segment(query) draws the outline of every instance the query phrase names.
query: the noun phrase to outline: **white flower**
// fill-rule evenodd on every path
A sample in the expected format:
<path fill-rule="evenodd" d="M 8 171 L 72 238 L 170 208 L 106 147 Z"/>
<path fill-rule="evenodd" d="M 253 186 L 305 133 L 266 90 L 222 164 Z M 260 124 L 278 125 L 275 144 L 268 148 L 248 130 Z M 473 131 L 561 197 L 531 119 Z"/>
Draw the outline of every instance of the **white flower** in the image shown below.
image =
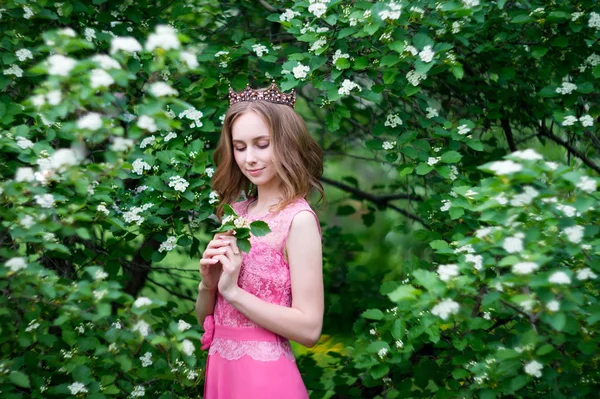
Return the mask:
<path fill-rule="evenodd" d="M 407 73 L 406 77 L 409 82 L 410 83 L 414 86 L 418 86 L 420 82 L 421 81 L 426 79 L 428 75 L 419 73 L 413 70 L 412 70 Z"/>
<path fill-rule="evenodd" d="M 71 70 L 76 66 L 77 62 L 76 60 L 59 54 L 54 54 L 48 58 L 48 74 L 53 75 L 64 76 L 68 76 Z"/>
<path fill-rule="evenodd" d="M 439 317 L 443 320 L 447 320 L 450 315 L 458 313 L 460 308 L 459 304 L 451 299 L 448 298 L 439 303 L 432 308 L 431 313 Z"/>
<path fill-rule="evenodd" d="M 178 330 L 182 332 L 186 331 L 191 328 L 191 325 L 183 320 L 180 319 L 178 323 Z"/>
<path fill-rule="evenodd" d="M 152 353 L 150 352 L 146 352 L 143 356 L 139 358 L 142 363 L 142 367 L 147 367 L 152 365 L 153 364 L 152 359 Z"/>
<path fill-rule="evenodd" d="M 523 250 L 523 242 L 522 238 L 516 236 L 514 237 L 506 237 L 503 243 L 503 248 L 509 253 L 515 253 L 519 252 Z"/>
<path fill-rule="evenodd" d="M 144 170 L 150 170 L 151 168 L 152 167 L 141 158 L 139 158 L 134 161 L 132 165 L 133 169 L 133 173 L 135 173 L 139 175 L 142 175 Z"/>
<path fill-rule="evenodd" d="M 562 126 L 572 126 L 578 120 L 577 117 L 576 117 L 572 115 L 569 115 L 565 117 L 562 123 Z"/>
<path fill-rule="evenodd" d="M 117 321 L 111 324 L 111 328 L 120 329 L 122 329 L 122 323 L 121 325 L 120 321 Z"/>
<path fill-rule="evenodd" d="M 187 377 L 189 380 L 193 380 L 198 377 L 198 373 L 192 370 L 190 370 L 187 376 Z"/>
<path fill-rule="evenodd" d="M 322 0 L 318 2 L 311 2 L 313 3 L 309 5 L 308 11 L 313 14 L 318 18 L 319 18 L 325 13 L 327 9 L 327 5 L 325 4 L 329 2 L 329 0 L 325 0 L 323 3 Z"/>
<path fill-rule="evenodd" d="M 525 365 L 524 367 L 524 371 L 528 374 L 535 377 L 540 378 L 542 375 L 541 371 L 543 368 L 542 364 L 534 360 Z"/>
<path fill-rule="evenodd" d="M 410 45 L 406 45 L 404 50 L 405 51 L 409 52 L 412 56 L 416 56 L 419 52 L 414 46 Z M 405 43 L 406 44 L 406 40 Z"/>
<path fill-rule="evenodd" d="M 182 349 L 184 353 L 188 356 L 192 356 L 195 351 L 195 347 L 193 343 L 190 341 L 186 339 L 182 342 Z"/>
<path fill-rule="evenodd" d="M 154 132 L 158 130 L 158 128 L 156 124 L 154 119 L 146 115 L 141 115 L 143 116 L 140 116 L 137 122 L 137 126 L 142 129 L 148 130 L 150 132 Z"/>
<path fill-rule="evenodd" d="M 573 91 L 577 89 L 576 85 L 567 81 L 563 81 L 561 87 L 558 87 L 555 91 L 560 94 L 571 94 Z"/>
<path fill-rule="evenodd" d="M 179 176 L 171 176 L 168 185 L 176 190 L 176 191 L 185 192 L 185 191 L 189 185 L 189 184 L 186 180 Z"/>
<path fill-rule="evenodd" d="M 30 99 L 33 105 L 39 108 L 40 107 L 41 107 L 46 103 L 46 99 L 44 95 L 35 95 L 30 98 Z"/>
<path fill-rule="evenodd" d="M 499 175 L 505 175 L 514 173 L 522 170 L 522 165 L 521 165 L 510 160 L 504 161 L 496 161 L 492 163 L 488 168 Z"/>
<path fill-rule="evenodd" d="M 15 54 L 19 60 L 20 61 L 22 62 L 27 60 L 28 59 L 33 59 L 33 56 L 31 51 L 27 49 L 18 49 Z"/>
<path fill-rule="evenodd" d="M 475 265 L 472 266 L 477 270 L 481 270 L 483 266 L 483 257 L 484 256 L 480 255 L 467 254 L 465 258 L 466 263 L 467 262 L 471 262 Z"/>
<path fill-rule="evenodd" d="M 395 2 L 396 1 L 392 1 L 387 5 L 389 6 L 389 10 L 384 10 L 379 12 L 379 15 L 382 20 L 386 20 L 387 19 L 392 20 L 396 20 L 400 18 L 401 14 L 401 5 Z"/>
<path fill-rule="evenodd" d="M 209 195 L 209 204 L 213 204 L 219 201 L 219 195 L 216 191 L 212 191 Z"/>
<path fill-rule="evenodd" d="M 516 207 L 525 205 L 529 205 L 533 200 L 535 198 L 539 195 L 539 192 L 530 186 L 523 187 L 524 192 L 517 194 L 512 198 L 510 202 L 512 206 Z"/>
<path fill-rule="evenodd" d="M 208 177 L 212 177 L 214 173 L 214 168 L 213 168 L 210 167 L 205 169 L 205 173 Z"/>
<path fill-rule="evenodd" d="M 439 162 L 441 159 L 441 157 L 429 157 L 427 163 L 430 166 L 432 166 Z"/>
<path fill-rule="evenodd" d="M 156 97 L 160 97 L 172 95 L 178 95 L 178 91 L 170 86 L 170 85 L 164 82 L 158 82 L 152 83 L 149 89 L 150 93 Z"/>
<path fill-rule="evenodd" d="M 560 302 L 559 302 L 556 300 L 552 300 L 546 304 L 546 308 L 551 311 L 554 312 L 555 312 L 559 311 L 560 307 Z"/>
<path fill-rule="evenodd" d="M 298 12 L 294 11 L 290 9 L 286 9 L 286 11 L 280 15 L 280 21 L 283 22 L 290 22 L 294 17 L 302 15 Z"/>
<path fill-rule="evenodd" d="M 513 265 L 512 268 L 513 273 L 522 275 L 529 274 L 539 268 L 538 264 L 534 262 L 520 262 Z"/>
<path fill-rule="evenodd" d="M 426 118 L 429 119 L 436 117 L 440 116 L 439 115 L 438 111 L 434 108 L 430 107 L 427 107 L 426 111 L 427 113 Z"/>
<path fill-rule="evenodd" d="M 398 115 L 399 114 L 388 114 L 385 122 L 384 125 L 389 127 L 394 128 L 399 125 L 403 125 L 403 122 Z"/>
<path fill-rule="evenodd" d="M 114 83 L 112 76 L 102 69 L 95 69 L 91 71 L 91 76 L 90 80 L 92 88 L 107 87 Z"/>
<path fill-rule="evenodd" d="M 134 146 L 134 141 L 131 139 L 124 138 L 122 137 L 116 136 L 112 138 L 112 141 L 111 150 L 117 152 L 122 152 L 127 151 Z"/>
<path fill-rule="evenodd" d="M 74 382 L 68 386 L 68 388 L 70 391 L 72 395 L 76 395 L 80 393 L 87 393 L 88 391 L 84 384 L 79 382 Z"/>
<path fill-rule="evenodd" d="M 3 71 L 3 74 L 6 75 L 14 75 L 17 77 L 22 77 L 23 75 L 23 71 L 18 65 L 12 64 L 11 64 L 10 68 Z"/>
<path fill-rule="evenodd" d="M 148 336 L 150 331 L 150 327 L 148 323 L 147 323 L 143 320 L 139 320 L 132 328 L 133 333 L 134 332 L 139 331 L 142 336 L 144 337 Z"/>
<path fill-rule="evenodd" d="M 357 84 L 348 79 L 346 79 L 342 82 L 342 86 L 338 89 L 338 94 L 343 95 L 350 95 L 351 91 L 354 89 L 358 89 L 358 91 L 362 91 L 362 88 Z"/>
<path fill-rule="evenodd" d="M 298 65 L 293 68 L 292 71 L 293 74 L 296 79 L 302 80 L 306 78 L 308 73 L 310 72 L 310 67 L 302 64 L 298 62 Z"/>
<path fill-rule="evenodd" d="M 48 161 L 49 161 L 48 168 L 52 170 L 60 170 L 64 168 L 72 165 L 76 165 L 78 161 L 76 153 L 72 150 L 63 148 L 64 149 L 59 149 L 54 152 Z M 43 169 L 42 165 L 40 165 L 40 169 Z"/>
<path fill-rule="evenodd" d="M 102 127 L 102 119 L 100 114 L 94 112 L 90 112 L 84 116 L 79 119 L 76 124 L 78 128 L 83 129 L 87 129 L 95 131 Z"/>
<path fill-rule="evenodd" d="M 198 127 L 198 128 L 203 126 L 203 124 L 200 120 L 203 116 L 202 112 L 194 108 L 190 108 L 182 112 L 178 115 L 179 119 L 184 117 L 190 120 L 193 120 L 193 122 L 190 126 L 190 128 Z"/>
<path fill-rule="evenodd" d="M 443 205 L 444 206 L 440 207 L 440 211 L 444 212 L 449 210 L 451 207 L 451 201 L 449 200 L 443 200 L 441 201 Z"/>
<path fill-rule="evenodd" d="M 581 117 L 580 117 L 579 121 L 581 122 L 582 126 L 587 127 L 593 126 L 594 119 L 589 115 L 585 115 Z"/>
<path fill-rule="evenodd" d="M 146 297 L 138 297 L 135 301 L 133 305 L 134 307 L 138 308 L 152 304 L 152 300 Z"/>
<path fill-rule="evenodd" d="M 337 60 L 342 58 L 347 59 L 351 58 L 350 57 L 349 54 L 345 53 L 342 53 L 341 50 L 337 49 L 332 58 L 333 63 L 335 64 Z M 337 66 L 335 67 L 338 69 L 339 69 Z"/>
<path fill-rule="evenodd" d="M 573 206 L 567 205 L 557 204 L 555 208 L 561 211 L 568 217 L 573 217 L 577 214 L 577 210 Z"/>
<path fill-rule="evenodd" d="M 457 133 L 461 135 L 464 135 L 470 132 L 471 130 L 468 126 L 463 124 L 458 127 L 458 129 Z"/>
<path fill-rule="evenodd" d="M 218 58 L 222 56 L 226 56 L 230 53 L 227 51 L 220 51 L 215 54 L 216 59 L 217 58 Z"/>
<path fill-rule="evenodd" d="M 263 55 L 264 54 L 268 54 L 269 52 L 268 48 L 265 46 L 261 44 L 254 44 L 253 46 L 252 44 L 252 49 L 256 54 L 258 57 L 262 57 Z"/>
<path fill-rule="evenodd" d="M 21 167 L 19 168 L 18 168 L 15 174 L 15 178 L 14 178 L 16 182 L 30 182 L 34 180 L 34 172 L 32 168 L 30 167 Z"/>
<path fill-rule="evenodd" d="M 145 394 L 145 389 L 143 386 L 139 385 L 137 386 L 135 386 L 133 391 L 131 393 L 131 397 L 143 397 Z"/>
<path fill-rule="evenodd" d="M 491 313 L 486 311 L 485 313 L 484 311 L 483 318 L 486 320 L 491 320 Z"/>
<path fill-rule="evenodd" d="M 97 270 L 94 275 L 94 279 L 98 281 L 100 281 L 106 279 L 108 276 L 108 274 L 102 270 Z"/>
<path fill-rule="evenodd" d="M 54 90 L 47 93 L 48 104 L 52 105 L 57 105 L 61 102 L 62 98 L 62 95 L 60 90 Z"/>
<path fill-rule="evenodd" d="M 166 241 L 162 242 L 158 250 L 160 252 L 170 251 L 176 247 L 177 237 L 173 236 L 169 236 Z"/>
<path fill-rule="evenodd" d="M 590 268 L 583 268 L 585 269 L 578 270 L 577 273 L 576 277 L 579 281 L 580 280 L 594 279 L 598 277 Z"/>
<path fill-rule="evenodd" d="M 68 28 L 64 28 L 58 31 L 58 34 L 64 36 L 72 37 L 72 38 L 76 37 L 76 33 L 72 28 L 66 27 Z"/>
<path fill-rule="evenodd" d="M 591 28 L 596 28 L 594 29 L 599 30 L 600 28 L 600 14 L 599 14 L 595 12 L 591 12 L 590 14 L 590 18 L 588 22 L 588 26 Z"/>
<path fill-rule="evenodd" d="M 149 136 L 142 140 L 142 141 L 140 144 L 140 148 L 144 149 L 145 148 L 149 145 L 153 144 L 155 141 L 155 136 Z"/>
<path fill-rule="evenodd" d="M 177 137 L 177 134 L 173 132 L 169 132 L 164 138 L 164 141 L 167 142 Z"/>
<path fill-rule="evenodd" d="M 561 271 L 558 271 L 553 273 L 550 277 L 548 281 L 551 283 L 558 284 L 568 284 L 572 283 L 570 278 L 565 272 Z"/>
<path fill-rule="evenodd" d="M 582 226 L 576 225 L 574 226 L 568 227 L 564 229 L 564 233 L 569 241 L 576 244 L 580 243 L 583 238 L 584 234 L 584 227 Z"/>
<path fill-rule="evenodd" d="M 142 50 L 142 48 L 140 44 L 135 38 L 131 37 L 114 37 L 111 41 L 111 45 L 110 54 L 114 54 L 118 51 L 124 51 L 130 53 L 138 52 Z"/>
<path fill-rule="evenodd" d="M 543 159 L 542 155 L 541 155 L 534 150 L 532 149 L 525 149 L 527 150 L 520 151 L 516 151 L 511 154 L 514 157 L 524 160 L 539 160 Z"/>
<path fill-rule="evenodd" d="M 576 187 L 586 192 L 591 194 L 597 190 L 597 181 L 587 176 L 582 176 L 578 182 L 577 181 Z"/>
<path fill-rule="evenodd" d="M 428 45 L 424 47 L 424 49 L 418 54 L 422 62 L 428 63 L 432 61 L 435 54 L 432 50 L 432 46 Z"/>
<path fill-rule="evenodd" d="M 173 49 L 177 49 L 180 47 L 180 43 L 178 39 L 174 28 L 169 25 L 158 25 L 155 32 L 149 36 L 145 46 L 146 50 L 151 51 L 157 48 L 161 48 L 165 50 Z"/>
<path fill-rule="evenodd" d="M 24 137 L 20 136 L 19 135 L 16 139 L 16 144 L 22 149 L 32 148 L 34 144 L 33 143 L 33 142 Z"/>
<path fill-rule="evenodd" d="M 101 204 L 97 206 L 97 211 L 100 212 L 104 213 L 107 217 L 109 215 L 109 211 L 104 204 Z"/>
<path fill-rule="evenodd" d="M 377 334 L 375 329 L 370 329 L 369 334 L 370 332 L 370 335 L 376 336 Z"/>
<path fill-rule="evenodd" d="M 519 305 L 527 312 L 531 312 L 536 304 L 536 301 L 531 299 L 530 299 L 522 301 Z"/>
<path fill-rule="evenodd" d="M 54 204 L 55 200 L 52 194 L 45 194 L 41 195 L 35 195 L 35 199 L 37 204 L 41 206 L 43 208 L 52 208 Z"/>
<path fill-rule="evenodd" d="M 466 8 L 470 8 L 478 6 L 480 2 L 478 1 L 480 0 L 462 0 L 463 3 Z"/>
<path fill-rule="evenodd" d="M 404 345 L 403 341 L 401 340 L 397 340 L 396 339 L 395 344 L 398 349 L 402 349 Z"/>
<path fill-rule="evenodd" d="M 457 277 L 459 274 L 458 266 L 455 264 L 450 264 L 446 265 L 440 265 L 437 270 L 437 272 L 439 276 L 442 281 L 448 281 L 454 277 Z"/>
<path fill-rule="evenodd" d="M 390 150 L 394 149 L 396 145 L 396 141 L 388 142 L 390 141 L 384 141 L 382 145 L 382 148 L 385 150 Z"/>
<path fill-rule="evenodd" d="M 91 28 L 86 28 L 84 31 L 84 35 L 86 40 L 90 42 L 92 42 L 96 37 L 95 30 Z"/>
<path fill-rule="evenodd" d="M 320 49 L 327 44 L 327 39 L 325 38 L 321 38 L 312 43 L 311 47 L 309 49 L 310 52 L 314 52 Z"/>
<path fill-rule="evenodd" d="M 104 69 L 121 69 L 121 67 L 118 61 L 117 61 L 113 58 L 107 55 L 103 54 L 97 54 L 92 57 L 91 60 L 97 63 Z"/>
<path fill-rule="evenodd" d="M 188 65 L 188 67 L 193 69 L 198 67 L 199 65 L 196 55 L 186 51 L 182 51 L 180 55 L 180 59 Z"/>
<path fill-rule="evenodd" d="M 384 347 L 377 352 L 378 356 L 382 359 L 387 355 L 388 351 L 388 349 Z"/>
<path fill-rule="evenodd" d="M 5 262 L 5 266 L 9 268 L 12 272 L 16 272 L 27 267 L 27 264 L 25 258 L 21 257 L 14 257 Z"/>

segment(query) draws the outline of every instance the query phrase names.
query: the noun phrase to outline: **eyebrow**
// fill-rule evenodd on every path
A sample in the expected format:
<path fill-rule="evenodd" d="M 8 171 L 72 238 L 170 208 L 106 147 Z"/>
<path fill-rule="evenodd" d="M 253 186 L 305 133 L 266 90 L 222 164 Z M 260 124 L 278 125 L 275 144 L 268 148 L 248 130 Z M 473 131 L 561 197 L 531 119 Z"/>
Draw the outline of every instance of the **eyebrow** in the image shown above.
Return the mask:
<path fill-rule="evenodd" d="M 260 136 L 253 139 L 252 141 L 256 142 L 260 140 L 266 139 L 270 139 L 271 138 L 267 135 L 262 135 L 264 136 Z M 240 140 L 232 140 L 233 143 L 245 143 L 244 141 Z"/>

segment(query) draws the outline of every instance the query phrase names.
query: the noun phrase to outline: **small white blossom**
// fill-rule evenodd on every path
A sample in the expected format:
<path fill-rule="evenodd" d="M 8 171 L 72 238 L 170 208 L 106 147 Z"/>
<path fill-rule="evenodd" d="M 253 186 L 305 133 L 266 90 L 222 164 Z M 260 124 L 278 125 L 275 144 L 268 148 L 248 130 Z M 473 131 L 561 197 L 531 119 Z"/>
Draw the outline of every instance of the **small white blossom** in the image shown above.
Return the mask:
<path fill-rule="evenodd" d="M 52 75 L 63 76 L 68 76 L 70 72 L 75 66 L 78 62 L 76 60 L 59 54 L 53 54 L 48 59 L 48 74 Z"/>
<path fill-rule="evenodd" d="M 481 270 L 483 266 L 483 257 L 484 256 L 480 255 L 467 254 L 465 257 L 465 261 L 473 263 L 473 267 L 477 270 Z"/>
<path fill-rule="evenodd" d="M 128 53 L 140 52 L 142 49 L 141 45 L 135 38 L 131 37 L 114 37 L 111 41 L 111 47 L 110 54 L 114 54 L 118 51 L 124 51 Z"/>
<path fill-rule="evenodd" d="M 443 200 L 441 201 L 443 205 L 442 206 L 440 209 L 440 211 L 444 212 L 448 211 L 451 207 L 451 205 L 452 205 L 450 200 Z"/>
<path fill-rule="evenodd" d="M 262 57 L 264 54 L 268 54 L 269 52 L 268 48 L 265 46 L 261 44 L 254 44 L 253 46 L 252 44 L 252 49 L 256 54 L 258 57 Z"/>
<path fill-rule="evenodd" d="M 460 125 L 458 128 L 457 134 L 464 135 L 470 132 L 472 130 L 466 125 Z"/>
<path fill-rule="evenodd" d="M 587 127 L 593 126 L 594 119 L 589 115 L 585 115 L 581 117 L 580 117 L 579 121 L 581 122 L 582 126 Z"/>
<path fill-rule="evenodd" d="M 524 160 L 539 160 L 543 159 L 542 155 L 541 155 L 534 150 L 532 149 L 525 149 L 527 150 L 520 151 L 516 151 L 511 154 L 511 156 Z"/>
<path fill-rule="evenodd" d="M 25 258 L 21 257 L 14 257 L 5 262 L 5 266 L 9 268 L 12 272 L 16 272 L 20 270 L 24 269 L 28 266 L 27 265 Z"/>
<path fill-rule="evenodd" d="M 199 65 L 196 55 L 186 51 L 182 51 L 180 54 L 180 59 L 188 65 L 188 67 L 194 69 L 198 67 Z"/>
<path fill-rule="evenodd" d="M 424 49 L 419 53 L 419 57 L 423 62 L 428 63 L 432 61 L 435 54 L 432 50 L 432 46 L 428 45 L 424 47 Z"/>
<path fill-rule="evenodd" d="M 148 336 L 150 331 L 150 327 L 148 323 L 147 323 L 143 320 L 139 320 L 132 328 L 133 333 L 134 332 L 139 331 L 142 336 L 144 337 Z"/>
<path fill-rule="evenodd" d="M 52 105 L 57 105 L 61 102 L 62 98 L 62 94 L 60 90 L 54 90 L 47 93 L 48 104 Z"/>
<path fill-rule="evenodd" d="M 215 170 L 214 169 L 214 168 L 209 167 L 205 169 L 205 173 L 209 178 L 213 176 Z"/>
<path fill-rule="evenodd" d="M 148 91 L 155 97 L 160 97 L 174 95 L 178 95 L 178 91 L 170 86 L 170 85 L 164 82 L 158 82 L 152 83 Z"/>
<path fill-rule="evenodd" d="M 576 244 L 580 243 L 583 238 L 584 234 L 584 227 L 582 226 L 576 225 L 574 226 L 568 227 L 564 229 L 564 233 L 569 241 Z"/>
<path fill-rule="evenodd" d="M 439 276 L 442 281 L 448 281 L 455 277 L 457 277 L 459 274 L 458 266 L 455 264 L 450 264 L 446 265 L 440 265 L 437 270 L 437 272 Z"/>
<path fill-rule="evenodd" d="M 388 351 L 388 349 L 384 347 L 385 348 L 381 348 L 377 353 L 378 356 L 382 359 L 387 355 Z"/>
<path fill-rule="evenodd" d="M 86 40 L 90 42 L 92 42 L 96 37 L 95 30 L 91 28 L 86 28 L 84 31 L 84 35 Z"/>
<path fill-rule="evenodd" d="M 384 125 L 389 127 L 394 128 L 399 125 L 403 125 L 403 122 L 398 115 L 399 114 L 388 114 L 385 122 Z"/>
<path fill-rule="evenodd" d="M 579 180 L 576 185 L 576 187 L 588 193 L 594 193 L 597 189 L 597 181 L 587 176 L 582 176 Z"/>
<path fill-rule="evenodd" d="M 294 11 L 290 9 L 286 9 L 286 11 L 280 15 L 280 21 L 283 22 L 290 22 L 294 17 L 302 15 L 298 12 Z"/>
<path fill-rule="evenodd" d="M 576 278 L 579 280 L 596 279 L 598 276 L 589 268 L 583 268 L 585 269 L 578 270 L 577 273 Z"/>
<path fill-rule="evenodd" d="M 3 72 L 4 75 L 13 75 L 17 77 L 22 77 L 23 75 L 23 71 L 19 66 L 15 64 L 11 64 L 10 68 L 9 69 L 5 69 Z"/>
<path fill-rule="evenodd" d="M 182 332 L 186 331 L 191 328 L 191 325 L 183 320 L 180 319 L 178 322 L 178 329 L 181 333 Z"/>
<path fill-rule="evenodd" d="M 145 389 L 143 386 L 139 385 L 137 386 L 135 386 L 133 391 L 131 393 L 131 397 L 135 398 L 136 397 L 141 397 L 145 396 Z"/>
<path fill-rule="evenodd" d="M 41 206 L 43 208 L 52 208 L 55 202 L 54 196 L 51 194 L 45 194 L 41 195 L 35 195 L 35 199 L 37 204 Z"/>
<path fill-rule="evenodd" d="M 298 65 L 293 68 L 292 71 L 293 74 L 296 79 L 302 80 L 306 78 L 308 73 L 310 72 L 310 67 L 302 64 L 298 62 Z"/>
<path fill-rule="evenodd" d="M 326 12 L 327 8 L 327 4 L 330 0 L 312 0 L 310 5 L 309 6 L 308 11 L 313 14 L 318 18 L 320 18 Z"/>
<path fill-rule="evenodd" d="M 537 263 L 533 262 L 520 262 L 513 265 L 512 268 L 513 273 L 523 275 L 529 274 L 534 271 L 539 269 L 539 265 Z"/>
<path fill-rule="evenodd" d="M 137 126 L 142 129 L 144 129 L 152 133 L 157 131 L 158 129 L 154 119 L 146 115 L 141 115 L 143 116 L 140 116 L 137 122 Z"/>
<path fill-rule="evenodd" d="M 216 191 L 212 191 L 209 195 L 209 204 L 213 204 L 219 201 L 219 196 L 217 192 Z"/>
<path fill-rule="evenodd" d="M 563 81 L 561 87 L 559 87 L 555 90 L 557 93 L 565 95 L 566 94 L 571 94 L 573 91 L 577 89 L 576 85 L 567 81 Z"/>
<path fill-rule="evenodd" d="M 150 170 L 151 168 L 152 167 L 141 158 L 139 158 L 134 161 L 132 165 L 133 169 L 133 173 L 135 173 L 139 175 L 142 175 L 144 170 Z"/>
<path fill-rule="evenodd" d="M 152 304 L 152 300 L 146 297 L 138 297 L 135 301 L 133 305 L 134 307 L 138 308 Z"/>
<path fill-rule="evenodd" d="M 185 192 L 185 191 L 189 185 L 189 183 L 183 178 L 179 176 L 171 176 L 168 185 L 176 190 L 176 191 Z"/>
<path fill-rule="evenodd" d="M 351 91 L 354 89 L 358 89 L 358 91 L 362 91 L 362 88 L 356 83 L 348 79 L 344 79 L 341 86 L 338 90 L 338 94 L 343 95 L 350 95 Z"/>
<path fill-rule="evenodd" d="M 431 119 L 435 117 L 438 117 L 439 115 L 438 111 L 434 108 L 430 107 L 427 107 L 426 111 L 427 113 L 426 117 L 427 119 Z"/>
<path fill-rule="evenodd" d="M 387 19 L 392 20 L 396 20 L 400 18 L 401 14 L 401 6 L 400 4 L 395 2 L 396 1 L 391 1 L 388 5 L 389 9 L 384 10 L 379 12 L 379 15 L 382 20 L 386 20 Z"/>
<path fill-rule="evenodd" d="M 98 64 L 99 64 L 102 69 L 121 69 L 121 66 L 118 61 L 117 61 L 113 58 L 105 54 L 97 54 L 90 59 Z"/>
<path fill-rule="evenodd" d="M 443 320 L 447 320 L 450 315 L 458 313 L 460 309 L 460 305 L 456 302 L 449 298 L 447 298 L 433 307 L 431 313 L 439 317 Z"/>
<path fill-rule="evenodd" d="M 568 217 L 572 217 L 576 216 L 577 212 L 576 208 L 573 208 L 575 207 L 569 205 L 557 204 L 556 207 L 556 209 L 561 211 Z"/>
<path fill-rule="evenodd" d="M 177 37 L 175 29 L 169 25 L 157 25 L 155 33 L 150 34 L 145 46 L 146 50 L 151 51 L 157 48 L 161 48 L 165 50 L 173 49 L 177 49 L 180 47 L 180 43 Z"/>
<path fill-rule="evenodd" d="M 522 170 L 522 165 L 521 165 L 510 160 L 503 161 L 496 161 L 492 163 L 488 168 L 499 175 L 505 175 L 514 173 Z"/>
<path fill-rule="evenodd" d="M 374 329 L 370 329 L 370 332 L 369 330 L 370 335 L 376 336 L 377 334 L 376 330 Z"/>
<path fill-rule="evenodd" d="M 160 252 L 170 251 L 176 247 L 177 237 L 173 236 L 169 236 L 166 241 L 162 242 L 158 250 Z"/>
<path fill-rule="evenodd" d="M 76 124 L 78 128 L 82 129 L 86 129 L 94 131 L 100 129 L 102 126 L 102 119 L 100 114 L 94 112 L 90 112 L 84 116 L 79 119 Z"/>
<path fill-rule="evenodd" d="M 505 238 L 503 244 L 503 248 L 509 253 L 515 253 L 519 252 L 523 250 L 523 242 L 522 238 L 516 236 L 514 237 L 509 237 Z"/>
<path fill-rule="evenodd" d="M 559 311 L 560 307 L 560 302 L 559 302 L 556 300 L 552 300 L 546 304 L 546 308 L 551 311 L 554 312 L 555 312 Z"/>
<path fill-rule="evenodd" d="M 33 142 L 24 137 L 20 136 L 19 135 L 16 139 L 16 144 L 22 149 L 26 149 L 31 148 L 34 146 Z"/>
<path fill-rule="evenodd" d="M 388 142 L 390 141 L 384 141 L 382 145 L 382 148 L 385 150 L 390 150 L 394 149 L 396 145 L 396 141 Z"/>
<path fill-rule="evenodd" d="M 548 281 L 551 283 L 556 284 L 562 284 L 567 285 L 571 283 L 571 279 L 570 278 L 565 272 L 561 271 L 558 271 L 553 273 L 550 277 Z"/>
<path fill-rule="evenodd" d="M 33 59 L 33 56 L 31 51 L 27 49 L 18 49 L 15 54 L 19 60 L 20 61 L 22 62 L 27 60 L 28 59 Z"/>
<path fill-rule="evenodd" d="M 524 371 L 528 374 L 535 377 L 540 378 L 542 375 L 541 371 L 543 368 L 542 364 L 534 360 L 525 365 L 524 367 Z"/>
<path fill-rule="evenodd" d="M 88 391 L 84 384 L 79 382 L 75 382 L 67 386 L 72 395 L 76 395 L 80 393 L 87 393 Z"/>
<path fill-rule="evenodd" d="M 190 108 L 190 109 L 185 110 L 178 115 L 180 119 L 185 117 L 186 118 L 193 121 L 193 122 L 190 126 L 190 128 L 198 127 L 198 128 L 203 126 L 203 124 L 200 120 L 203 116 L 202 112 L 194 108 Z"/>
<path fill-rule="evenodd" d="M 572 115 L 569 115 L 565 117 L 562 123 L 562 126 L 572 126 L 578 120 L 577 117 L 576 117 Z"/>
<path fill-rule="evenodd" d="M 418 86 L 421 81 L 426 79 L 428 75 L 419 73 L 413 70 L 412 70 L 407 73 L 406 77 L 409 83 L 413 85 L 414 86 Z"/>
<path fill-rule="evenodd" d="M 152 353 L 150 352 L 146 352 L 143 356 L 139 358 L 142 363 L 142 367 L 148 367 L 152 365 L 153 364 L 152 357 Z"/>
<path fill-rule="evenodd" d="M 15 176 L 14 178 L 16 182 L 29 182 L 34 181 L 34 170 L 30 167 L 21 167 L 16 170 Z"/>
<path fill-rule="evenodd" d="M 125 138 L 117 136 L 112 138 L 112 141 L 111 150 L 117 152 L 123 152 L 127 151 L 133 147 L 134 145 L 134 140 Z"/>
<path fill-rule="evenodd" d="M 427 163 L 430 166 L 432 166 L 439 162 L 441 159 L 441 157 L 429 157 Z"/>
<path fill-rule="evenodd" d="M 600 14 L 599 14 L 595 12 L 591 12 L 590 14 L 590 18 L 588 22 L 588 26 L 591 28 L 595 28 L 596 30 L 600 30 Z"/>
<path fill-rule="evenodd" d="M 193 343 L 190 341 L 186 339 L 182 342 L 182 349 L 184 353 L 188 356 L 192 356 L 195 351 L 195 347 Z"/>

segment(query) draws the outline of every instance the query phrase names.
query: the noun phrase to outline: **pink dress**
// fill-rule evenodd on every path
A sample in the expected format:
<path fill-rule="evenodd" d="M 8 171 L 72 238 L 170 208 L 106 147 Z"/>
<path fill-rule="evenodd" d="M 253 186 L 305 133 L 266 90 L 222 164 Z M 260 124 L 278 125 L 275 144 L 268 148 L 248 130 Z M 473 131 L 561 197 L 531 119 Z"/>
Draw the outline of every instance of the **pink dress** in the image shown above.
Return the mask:
<path fill-rule="evenodd" d="M 208 316 L 204 322 L 205 332 L 202 338 L 203 349 L 208 349 L 204 399 L 308 399 L 308 393 L 299 373 L 289 340 L 261 327 L 246 317 L 218 294 L 213 316 Z M 236 213 L 252 221 L 260 219 L 267 222 L 272 232 L 262 237 L 251 237 L 251 252 L 244 253 L 238 283 L 241 288 L 265 301 L 287 307 L 292 307 L 292 294 L 289 265 L 284 258 L 284 248 L 291 224 L 295 215 L 303 211 L 309 211 L 316 216 L 305 199 L 299 199 L 279 212 L 248 218 L 247 209 L 252 199 L 232 204 Z"/>

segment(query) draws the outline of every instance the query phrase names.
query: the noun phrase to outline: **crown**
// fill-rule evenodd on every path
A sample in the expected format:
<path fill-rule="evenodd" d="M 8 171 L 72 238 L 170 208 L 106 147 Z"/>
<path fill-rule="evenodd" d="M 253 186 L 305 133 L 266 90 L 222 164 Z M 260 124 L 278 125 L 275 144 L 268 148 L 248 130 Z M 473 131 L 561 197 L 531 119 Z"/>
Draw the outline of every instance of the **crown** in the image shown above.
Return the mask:
<path fill-rule="evenodd" d="M 242 101 L 254 101 L 261 100 L 279 104 L 287 105 L 294 108 L 296 98 L 296 94 L 294 89 L 288 94 L 282 93 L 273 81 L 267 89 L 258 91 L 258 90 L 251 89 L 249 85 L 240 93 L 238 93 L 232 90 L 231 85 L 229 88 L 229 96 L 230 106 Z"/>

